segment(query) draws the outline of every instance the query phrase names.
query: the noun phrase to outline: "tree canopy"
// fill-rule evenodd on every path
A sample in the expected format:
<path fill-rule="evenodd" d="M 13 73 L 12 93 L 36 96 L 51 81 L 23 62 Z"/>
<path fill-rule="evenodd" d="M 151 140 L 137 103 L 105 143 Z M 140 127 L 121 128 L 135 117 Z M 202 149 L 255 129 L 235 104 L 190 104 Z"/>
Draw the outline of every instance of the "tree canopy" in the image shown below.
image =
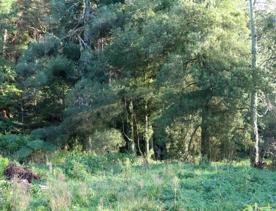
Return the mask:
<path fill-rule="evenodd" d="M 257 130 L 260 134 L 261 158 L 273 157 L 272 149 L 276 139 L 276 123 L 275 32 L 276 26 L 275 11 L 255 9 L 256 39 L 258 43 L 256 77 L 252 75 L 250 32 L 250 18 L 247 1 L 233 0 L 87 0 L 80 1 L 65 0 L 6 0 L 0 2 L 0 70 L 0 143 L 5 142 L 5 150 L 14 155 L 36 141 L 35 149 L 58 148 L 67 148 L 72 149 L 76 146 L 99 153 L 105 153 L 113 151 L 127 152 L 158 159 L 179 159 L 187 161 L 194 161 L 199 158 L 205 158 L 209 160 L 234 159 L 250 156 L 254 142 L 250 104 L 253 90 L 257 90 L 258 102 L 257 112 L 260 117 Z M 9 141 L 15 134 L 17 145 Z M 29 156 L 34 151 L 33 147 L 26 155 Z"/>

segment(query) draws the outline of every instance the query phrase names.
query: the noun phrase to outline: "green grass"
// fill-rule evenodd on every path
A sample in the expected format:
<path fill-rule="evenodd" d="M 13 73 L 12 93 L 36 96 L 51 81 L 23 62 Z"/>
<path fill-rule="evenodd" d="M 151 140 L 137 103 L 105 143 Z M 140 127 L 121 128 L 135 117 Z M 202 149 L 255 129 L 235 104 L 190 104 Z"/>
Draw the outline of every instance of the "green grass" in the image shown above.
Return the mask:
<path fill-rule="evenodd" d="M 12 184 L 2 181 L 0 183 L 0 210 L 19 210 L 23 207 L 27 210 L 124 210 L 146 210 L 150 211 L 161 210 L 276 210 L 276 172 L 251 168 L 248 162 L 230 163 L 215 163 L 198 165 L 186 164 L 179 162 L 153 162 L 149 165 L 143 165 L 141 161 L 130 156 L 115 155 L 101 156 L 77 153 L 60 153 L 52 158 L 53 166 L 41 164 L 28 164 L 44 178 L 39 183 L 35 184 L 27 191 L 19 185 Z M 26 203 L 16 205 L 14 198 Z"/>

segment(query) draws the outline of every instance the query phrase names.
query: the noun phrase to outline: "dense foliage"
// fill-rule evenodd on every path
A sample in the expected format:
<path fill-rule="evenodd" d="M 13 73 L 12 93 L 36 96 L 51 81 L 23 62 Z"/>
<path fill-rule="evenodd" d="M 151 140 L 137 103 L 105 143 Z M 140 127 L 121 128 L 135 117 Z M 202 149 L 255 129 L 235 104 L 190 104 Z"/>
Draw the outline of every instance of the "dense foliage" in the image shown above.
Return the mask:
<path fill-rule="evenodd" d="M 3 35 L 0 40 L 1 51 L 0 66 L 0 109 L 1 113 L 0 126 L 1 132 L 9 137 L 13 134 L 26 134 L 32 140 L 38 140 L 64 148 L 72 149 L 77 145 L 81 145 L 84 149 L 98 152 L 125 151 L 159 159 L 176 158 L 192 161 L 201 156 L 214 160 L 243 158 L 250 154 L 254 140 L 251 135 L 250 111 L 250 98 L 253 85 L 250 64 L 250 48 L 247 7 L 246 2 L 225 0 L 221 1 L 208 0 L 204 1 L 164 0 L 144 1 L 43 1 L 31 0 L 19 1 L 1 1 L 1 14 L 0 29 Z M 259 37 L 258 67 L 259 113 L 267 111 L 259 123 L 262 147 L 262 157 L 269 156 L 275 137 L 273 126 L 275 122 L 274 114 L 275 26 L 275 14 L 268 9 L 256 11 L 256 21 Z M 3 143 L 8 139 L 3 134 L 1 139 Z M 19 145 L 23 141 L 18 137 Z"/>
<path fill-rule="evenodd" d="M 119 210 L 276 210 L 276 186 L 275 182 L 276 154 L 276 9 L 273 1 L 245 0 L 0 0 L 0 210 Z"/>
<path fill-rule="evenodd" d="M 71 1 L 6 0 L 0 2 L 0 29 L 3 35 L 0 39 L 1 54 L 0 61 L 0 133 L 0 152 L 14 156 L 19 151 L 21 156 L 27 158 L 34 152 L 43 150 L 47 145 L 70 149 L 80 144 L 81 148 L 99 153 L 121 151 L 161 159 L 173 158 L 192 162 L 203 156 L 210 160 L 233 159 L 249 156 L 254 142 L 252 135 L 250 100 L 252 90 L 258 90 L 260 114 L 265 113 L 259 122 L 258 128 L 261 136 L 261 154 L 262 158 L 273 157 L 275 150 L 275 11 L 267 9 L 263 10 L 256 10 L 256 22 L 258 34 L 258 80 L 253 80 L 251 72 L 251 60 L 248 6 L 246 1 L 226 0 L 186 1 L 182 0 L 96 1 Z"/>

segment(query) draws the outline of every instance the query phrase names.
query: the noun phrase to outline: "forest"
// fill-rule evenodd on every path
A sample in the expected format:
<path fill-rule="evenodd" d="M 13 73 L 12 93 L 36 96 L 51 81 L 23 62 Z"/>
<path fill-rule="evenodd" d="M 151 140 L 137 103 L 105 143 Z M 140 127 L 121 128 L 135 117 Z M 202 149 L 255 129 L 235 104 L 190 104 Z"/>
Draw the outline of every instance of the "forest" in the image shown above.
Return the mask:
<path fill-rule="evenodd" d="M 88 210 L 149 210 L 276 210 L 276 10 L 276 0 L 0 0 L 0 210 L 14 211 L 29 210 L 47 211 Z"/>

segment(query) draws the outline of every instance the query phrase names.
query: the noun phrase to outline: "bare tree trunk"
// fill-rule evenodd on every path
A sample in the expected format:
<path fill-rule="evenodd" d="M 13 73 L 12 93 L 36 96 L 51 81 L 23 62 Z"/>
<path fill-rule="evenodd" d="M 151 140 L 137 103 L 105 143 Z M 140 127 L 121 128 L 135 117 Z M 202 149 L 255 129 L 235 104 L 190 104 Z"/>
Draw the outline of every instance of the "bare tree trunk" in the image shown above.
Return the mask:
<path fill-rule="evenodd" d="M 258 121 L 258 110 L 257 112 L 258 104 L 258 99 L 257 80 L 257 76 L 258 78 L 257 71 L 257 36 L 255 24 L 254 10 L 253 5 L 253 0 L 249 0 L 250 21 L 251 34 L 252 50 L 251 48 L 252 58 L 252 73 L 253 87 L 251 95 L 251 110 L 252 114 L 251 118 L 253 131 L 253 138 L 255 143 L 254 154 L 255 158 L 254 160 L 254 164 L 258 166 L 260 162 L 259 143 Z"/>
<path fill-rule="evenodd" d="M 145 114 L 146 112 L 145 117 L 145 157 L 148 158 L 150 149 L 150 140 L 149 127 L 149 123 L 147 111 L 147 102 L 146 100 L 145 107 Z"/>
<path fill-rule="evenodd" d="M 129 107 L 131 118 L 130 123 L 131 121 L 131 141 L 129 145 L 129 151 L 134 154 L 136 153 L 135 144 L 135 129 L 136 131 L 135 126 L 136 128 L 135 124 L 136 124 L 135 120 L 134 107 L 133 102 L 131 99 Z"/>
<path fill-rule="evenodd" d="M 92 9 L 91 0 L 83 0 L 83 17 L 84 27 L 83 40 L 85 44 L 86 45 L 88 45 L 85 47 L 90 47 L 91 41 L 91 39 L 89 33 L 89 24 L 91 17 L 92 13 Z"/>
<path fill-rule="evenodd" d="M 92 11 L 92 7 L 91 0 L 83 0 L 83 23 L 84 27 L 83 36 L 79 38 L 80 47 L 82 52 L 81 59 L 81 68 L 80 66 L 81 75 L 83 76 L 87 69 L 87 68 L 91 62 L 91 37 L 89 31 L 89 24 L 91 20 Z"/>
<path fill-rule="evenodd" d="M 203 107 L 202 111 L 201 132 L 201 157 L 204 158 L 210 159 L 209 148 L 210 147 L 208 129 L 208 110 L 208 105 L 207 105 Z"/>
<path fill-rule="evenodd" d="M 187 149 L 188 154 L 190 154 L 191 150 L 192 142 L 193 144 L 194 137 L 196 134 L 201 125 L 197 125 L 194 130 L 192 134 L 191 135 L 191 136 Z"/>
<path fill-rule="evenodd" d="M 6 29 L 4 29 L 3 44 L 3 57 L 6 58 L 7 56 L 7 50 L 8 36 L 8 30 Z"/>
<path fill-rule="evenodd" d="M 25 130 L 24 121 L 25 121 L 24 117 L 25 113 L 24 106 L 24 100 L 22 95 L 21 94 L 20 107 L 21 117 L 21 121 L 23 129 L 23 132 Z"/>

